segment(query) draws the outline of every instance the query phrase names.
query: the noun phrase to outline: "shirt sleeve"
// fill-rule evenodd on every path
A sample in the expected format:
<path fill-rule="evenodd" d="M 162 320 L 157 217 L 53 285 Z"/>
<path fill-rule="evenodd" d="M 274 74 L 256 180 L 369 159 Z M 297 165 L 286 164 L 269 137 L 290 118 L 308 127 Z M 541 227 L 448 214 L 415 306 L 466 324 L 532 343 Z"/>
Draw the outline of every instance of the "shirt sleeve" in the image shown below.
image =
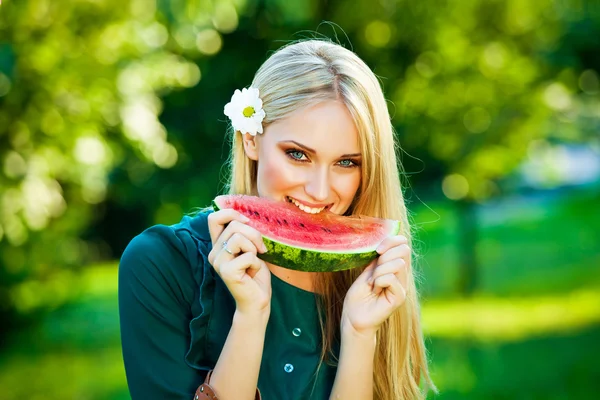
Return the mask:
<path fill-rule="evenodd" d="M 122 256 L 119 268 L 119 308 L 123 357 L 130 394 L 133 400 L 176 400 L 191 400 L 197 387 L 203 382 L 206 372 L 191 367 L 185 360 L 190 344 L 190 324 L 193 304 L 198 295 L 199 287 L 192 270 L 199 261 L 198 252 L 191 238 L 166 226 L 156 226 L 145 231 L 130 242 Z"/>

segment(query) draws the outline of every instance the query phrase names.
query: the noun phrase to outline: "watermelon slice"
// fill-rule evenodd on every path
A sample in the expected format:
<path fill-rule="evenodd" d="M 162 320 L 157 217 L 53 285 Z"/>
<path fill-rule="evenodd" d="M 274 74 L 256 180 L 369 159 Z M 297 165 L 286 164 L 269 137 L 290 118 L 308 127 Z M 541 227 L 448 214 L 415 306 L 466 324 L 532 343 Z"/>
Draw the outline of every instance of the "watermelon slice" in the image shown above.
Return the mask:
<path fill-rule="evenodd" d="M 398 234 L 400 226 L 398 221 L 361 216 L 342 216 L 326 211 L 315 214 L 306 213 L 293 204 L 285 202 L 245 195 L 223 195 L 215 197 L 213 204 L 215 209 L 233 209 L 250 218 L 248 225 L 259 231 L 263 237 L 268 252 L 257 255 L 265 261 L 293 270 L 317 272 L 338 271 L 365 266 L 379 255 L 374 249 L 387 237 Z"/>

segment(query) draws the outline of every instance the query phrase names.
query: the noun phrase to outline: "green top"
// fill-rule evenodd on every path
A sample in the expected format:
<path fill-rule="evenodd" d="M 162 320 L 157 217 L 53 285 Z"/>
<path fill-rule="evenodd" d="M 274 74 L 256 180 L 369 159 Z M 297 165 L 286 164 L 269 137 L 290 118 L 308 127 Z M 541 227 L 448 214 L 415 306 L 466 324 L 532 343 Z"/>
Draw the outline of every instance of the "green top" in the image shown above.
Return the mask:
<path fill-rule="evenodd" d="M 119 273 L 119 303 L 123 356 L 131 399 L 190 400 L 210 369 L 214 368 L 229 332 L 235 308 L 234 299 L 207 259 L 212 246 L 207 224 L 207 213 L 201 213 L 193 217 L 185 216 L 180 223 L 172 226 L 157 225 L 146 230 L 131 241 L 121 259 Z M 272 275 L 271 312 L 267 327 L 258 385 L 264 400 L 328 399 L 337 368 L 322 364 L 315 381 L 320 355 L 321 337 L 316 306 L 317 295 L 293 286 Z"/>

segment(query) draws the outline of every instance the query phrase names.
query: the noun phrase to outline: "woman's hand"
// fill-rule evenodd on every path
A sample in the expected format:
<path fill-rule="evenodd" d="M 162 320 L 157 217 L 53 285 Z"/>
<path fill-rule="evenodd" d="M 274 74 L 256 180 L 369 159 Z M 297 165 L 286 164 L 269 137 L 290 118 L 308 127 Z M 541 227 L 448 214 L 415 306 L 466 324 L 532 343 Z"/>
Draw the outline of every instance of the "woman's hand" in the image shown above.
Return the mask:
<path fill-rule="evenodd" d="M 257 257 L 258 252 L 263 253 L 266 249 L 261 234 L 255 229 L 245 224 L 250 220 L 233 209 L 223 209 L 210 214 L 208 218 L 208 224 L 213 247 L 207 258 L 217 273 L 225 283 L 236 302 L 236 311 L 245 314 L 270 313 L 271 287 L 271 278 L 269 269 L 264 262 Z"/>
<path fill-rule="evenodd" d="M 372 337 L 384 321 L 405 302 L 408 273 L 411 266 L 411 250 L 407 243 L 407 239 L 403 236 L 396 236 L 385 239 L 376 250 L 381 255 L 369 265 L 350 287 L 344 301 L 341 324 L 342 334 L 356 334 L 367 337 Z"/>

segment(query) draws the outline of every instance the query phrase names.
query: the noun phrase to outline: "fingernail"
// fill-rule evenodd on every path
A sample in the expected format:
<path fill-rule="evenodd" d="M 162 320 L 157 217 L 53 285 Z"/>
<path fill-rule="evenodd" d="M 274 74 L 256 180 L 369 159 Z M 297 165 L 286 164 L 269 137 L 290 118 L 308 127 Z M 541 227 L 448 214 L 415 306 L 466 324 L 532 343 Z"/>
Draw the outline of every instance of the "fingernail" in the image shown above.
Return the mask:
<path fill-rule="evenodd" d="M 266 245 L 262 244 L 264 245 L 262 245 L 263 253 L 266 252 L 267 252 L 267 248 Z"/>
<path fill-rule="evenodd" d="M 245 223 L 250 221 L 250 217 L 249 219 L 248 217 L 244 215 L 240 216 L 242 217 L 242 222 L 244 222 Z"/>

